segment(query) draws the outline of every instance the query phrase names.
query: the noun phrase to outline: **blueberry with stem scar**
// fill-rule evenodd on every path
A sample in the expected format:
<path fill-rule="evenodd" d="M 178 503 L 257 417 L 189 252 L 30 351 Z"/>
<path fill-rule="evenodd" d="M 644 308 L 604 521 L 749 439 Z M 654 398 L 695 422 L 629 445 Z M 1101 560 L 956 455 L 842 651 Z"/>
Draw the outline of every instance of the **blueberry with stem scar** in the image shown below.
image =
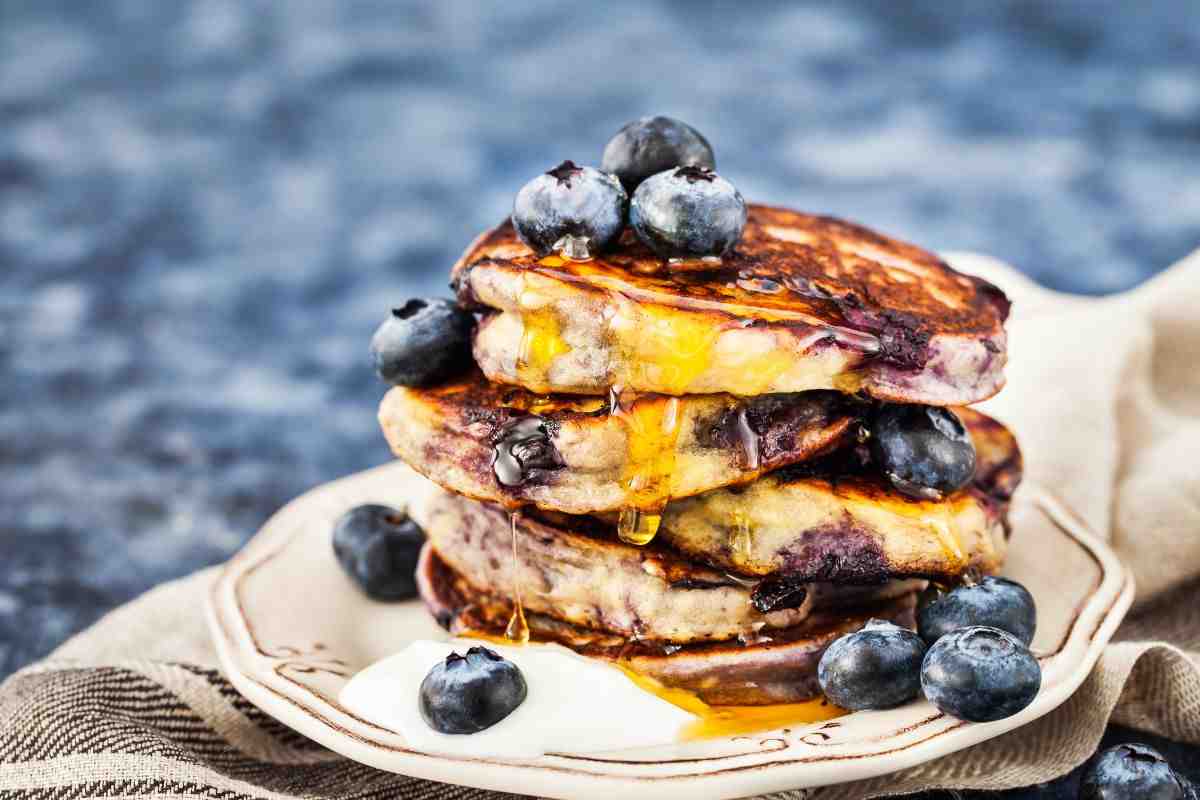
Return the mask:
<path fill-rule="evenodd" d="M 421 683 L 419 690 L 419 710 L 426 723 L 435 730 L 447 734 L 473 734 L 491 727 L 512 713 L 527 697 L 527 684 L 518 666 L 488 648 L 475 645 L 464 655 L 452 652 L 434 666 Z"/>

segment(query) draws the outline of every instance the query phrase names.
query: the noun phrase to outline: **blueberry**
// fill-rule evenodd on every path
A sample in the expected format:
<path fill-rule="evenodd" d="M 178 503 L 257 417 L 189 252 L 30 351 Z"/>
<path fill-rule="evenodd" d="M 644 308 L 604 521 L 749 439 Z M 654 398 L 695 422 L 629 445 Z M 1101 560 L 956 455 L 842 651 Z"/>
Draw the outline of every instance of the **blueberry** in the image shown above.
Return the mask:
<path fill-rule="evenodd" d="M 627 194 L 615 177 L 590 167 L 580 167 L 568 160 L 558 166 L 526 183 L 517 194 L 513 205 L 512 222 L 520 238 L 540 255 L 557 250 L 572 258 L 585 259 L 613 243 L 622 231 L 628 204 Z"/>
<path fill-rule="evenodd" d="M 697 166 L 715 170 L 714 155 L 710 144 L 697 130 L 678 120 L 662 116 L 642 118 L 627 124 L 618 131 L 606 145 L 602 157 L 601 170 L 617 175 L 627 191 L 632 193 L 640 183 L 650 176 L 678 166 Z"/>
<path fill-rule="evenodd" d="M 630 225 L 640 240 L 663 258 L 692 258 L 721 256 L 734 246 L 740 237 L 747 220 L 747 209 L 744 199 L 733 185 L 707 168 L 685 166 L 658 173 L 642 182 L 634 194 L 630 206 Z"/>
<path fill-rule="evenodd" d="M 419 553 L 424 543 L 424 534 L 420 527 L 402 512 L 389 506 L 369 504 L 352 508 L 337 520 L 333 532 L 333 547 L 336 558 L 344 570 L 370 598 L 382 601 L 404 600 L 417 596 L 415 574 Z"/>
<path fill-rule="evenodd" d="M 818 679 L 825 696 L 836 705 L 851 710 L 892 708 L 913 699 L 920 692 L 920 667 L 926 650 L 924 642 L 913 632 L 890 622 L 872 619 L 862 629 L 838 638 L 823 653 L 818 666 Z"/>
<path fill-rule="evenodd" d="M 871 451 L 881 470 L 896 489 L 907 495 L 924 499 L 936 499 L 967 484 L 974 476 L 976 457 L 974 445 L 963 424 L 953 412 L 941 407 L 918 405 L 888 404 L 877 410 L 871 425 Z"/>
<path fill-rule="evenodd" d="M 1007 632 L 994 627 L 976 626 L 957 630 L 940 638 L 926 653 L 920 672 L 922 688 L 927 698 L 940 710 L 957 718 L 973 722 L 988 722 L 1012 716 L 1028 706 L 1036 696 L 1041 686 L 1041 672 L 1039 664 L 1024 644 Z"/>
<path fill-rule="evenodd" d="M 1079 800 L 1182 800 L 1192 795 L 1189 789 L 1160 753 L 1148 746 L 1137 744 L 1121 744 L 1099 753 L 1084 772 L 1080 787 Z"/>
<path fill-rule="evenodd" d="M 1036 627 L 1036 607 L 1033 597 L 1025 587 L 1014 581 L 1002 577 L 988 576 L 974 584 L 960 586 L 938 597 L 922 607 L 918 615 L 918 632 L 930 646 L 940 637 L 959 629 L 972 626 L 991 626 L 1007 631 L 1028 647 L 1032 640 Z"/>
<path fill-rule="evenodd" d="M 473 315 L 447 300 L 418 298 L 407 301 L 402 307 L 395 308 L 374 334 L 370 348 L 376 371 L 383 380 L 396 385 L 418 387 L 433 385 L 466 368 L 471 362 L 471 337 L 475 322 Z"/>
<path fill-rule="evenodd" d="M 486 647 L 470 647 L 465 656 L 453 652 L 432 668 L 422 682 L 419 691 L 419 706 L 422 717 L 431 728 L 445 734 L 472 734 L 490 727 L 505 718 L 523 702 L 527 695 L 527 685 L 519 667 Z"/>

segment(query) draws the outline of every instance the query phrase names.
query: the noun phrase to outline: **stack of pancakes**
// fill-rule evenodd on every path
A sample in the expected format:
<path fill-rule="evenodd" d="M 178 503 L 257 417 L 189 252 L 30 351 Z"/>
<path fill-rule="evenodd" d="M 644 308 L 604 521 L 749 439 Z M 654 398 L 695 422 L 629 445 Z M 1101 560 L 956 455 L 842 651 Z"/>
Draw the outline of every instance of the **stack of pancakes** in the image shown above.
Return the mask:
<path fill-rule="evenodd" d="M 946 585 L 998 569 L 1005 555 L 1008 501 L 1020 478 L 1020 454 L 1012 435 L 997 422 L 963 406 L 987 398 L 1003 386 L 1008 302 L 994 285 L 956 272 L 929 252 L 839 220 L 751 204 L 743 238 L 724 258 L 671 263 L 654 255 L 626 231 L 616 248 L 584 262 L 535 255 L 506 223 L 476 239 L 452 270 L 459 303 L 479 313 L 472 370 L 440 386 L 391 389 L 379 413 L 393 452 L 440 487 L 412 509 L 428 536 L 418 576 L 423 600 L 450 631 L 555 641 L 691 692 L 712 705 L 796 702 L 817 695 L 816 662 L 827 643 L 876 616 L 911 626 L 917 593 L 931 581 Z M 882 402 L 953 406 L 977 448 L 974 482 L 946 496 L 916 500 L 893 487 L 868 456 L 869 421 Z"/>

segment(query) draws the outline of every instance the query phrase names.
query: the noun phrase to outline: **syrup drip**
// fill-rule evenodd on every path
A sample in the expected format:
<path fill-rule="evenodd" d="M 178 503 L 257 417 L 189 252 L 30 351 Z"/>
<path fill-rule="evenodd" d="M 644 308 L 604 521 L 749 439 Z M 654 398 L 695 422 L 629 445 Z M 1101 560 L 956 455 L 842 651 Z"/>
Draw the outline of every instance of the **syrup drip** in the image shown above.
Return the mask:
<path fill-rule="evenodd" d="M 524 411 L 538 416 L 557 411 L 568 411 L 588 414 L 600 411 L 607 407 L 607 403 L 603 397 L 596 397 L 565 395 L 545 395 L 528 392 L 514 391 L 511 395 L 501 398 L 498 403 L 501 407 Z"/>
<path fill-rule="evenodd" d="M 620 390 L 615 388 L 610 393 L 610 415 L 621 420 L 626 425 L 627 463 L 622 482 L 628 496 L 628 505 L 619 512 L 617 529 L 619 538 L 626 543 L 642 546 L 654 539 L 661 522 L 662 512 L 670 498 L 671 482 L 675 465 L 676 445 L 679 433 L 678 397 L 649 396 L 622 398 Z"/>
<path fill-rule="evenodd" d="M 698 719 L 684 728 L 680 737 L 684 741 L 730 737 L 830 720 L 849 713 L 820 697 L 804 702 L 757 706 L 713 706 L 706 703 L 695 694 L 685 689 L 664 686 L 661 682 L 622 666 L 624 673 L 639 687 L 695 715 Z"/>
<path fill-rule="evenodd" d="M 523 283 L 518 300 L 523 329 L 516 365 L 517 376 L 522 384 L 539 385 L 546 383 L 546 376 L 553 362 L 557 357 L 570 351 L 571 347 L 563 340 L 559 321 L 551 305 L 543 294 Z M 551 266 L 561 266 L 565 260 L 556 256 L 548 256 L 541 261 Z"/>
<path fill-rule="evenodd" d="M 520 576 L 519 553 L 518 547 L 519 543 L 518 512 L 510 512 L 510 524 L 512 548 L 512 576 L 514 609 L 506 628 L 504 637 L 507 642 L 523 645 L 529 643 L 530 633 L 523 607 Z"/>
<path fill-rule="evenodd" d="M 517 374 L 519 379 L 532 385 L 539 385 L 543 383 L 552 363 L 557 357 L 566 353 L 571 349 L 561 337 L 559 322 L 548 308 L 535 311 L 525 312 L 522 316 L 524 328 L 522 335 L 517 363 Z"/>
<path fill-rule="evenodd" d="M 745 511 L 741 509 L 736 509 L 731 513 L 729 546 L 735 563 L 744 563 L 749 560 L 753 550 L 753 529 Z"/>
<path fill-rule="evenodd" d="M 562 259 L 577 262 L 588 261 L 592 259 L 590 248 L 590 238 L 585 236 L 566 235 L 554 244 L 554 248 Z"/>
<path fill-rule="evenodd" d="M 889 503 L 889 507 L 909 517 L 917 520 L 931 531 L 941 550 L 944 558 L 954 572 L 960 572 L 966 569 L 970 561 L 954 518 L 954 504 L 952 500 L 931 501 L 917 500 L 907 500 L 901 502 Z"/>
<path fill-rule="evenodd" d="M 761 465 L 760 442 L 759 434 L 754 430 L 749 421 L 747 410 L 744 406 L 738 410 L 736 417 L 736 430 L 744 467 L 748 470 L 758 470 Z"/>
<path fill-rule="evenodd" d="M 930 514 L 927 518 L 937 537 L 944 553 L 948 560 L 958 566 L 959 570 L 965 569 L 969 561 L 961 542 L 955 530 L 947 512 L 940 509 Z"/>

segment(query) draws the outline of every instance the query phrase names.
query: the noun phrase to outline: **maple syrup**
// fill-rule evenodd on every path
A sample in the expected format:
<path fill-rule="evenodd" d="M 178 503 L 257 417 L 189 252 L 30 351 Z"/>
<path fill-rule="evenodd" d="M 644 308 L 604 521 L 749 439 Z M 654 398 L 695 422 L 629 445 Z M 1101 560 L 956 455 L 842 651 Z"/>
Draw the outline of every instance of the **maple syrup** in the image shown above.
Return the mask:
<path fill-rule="evenodd" d="M 737 412 L 735 418 L 736 433 L 744 469 L 753 471 L 759 469 L 761 465 L 760 442 L 759 434 L 753 428 L 749 419 L 747 406 L 742 406 Z"/>
<path fill-rule="evenodd" d="M 621 420 L 626 428 L 627 461 L 622 482 L 628 498 L 626 506 L 619 512 L 617 528 L 619 538 L 626 543 L 642 546 L 650 542 L 657 534 L 663 510 L 669 500 L 676 456 L 676 448 L 679 432 L 679 401 L 677 397 L 628 395 L 623 397 L 619 389 L 614 388 L 610 394 L 610 415 Z"/>
<path fill-rule="evenodd" d="M 745 510 L 737 507 L 731 514 L 731 518 L 729 522 L 729 548 L 735 563 L 744 563 L 749 560 L 753 551 L 753 530 L 752 525 Z"/>
<path fill-rule="evenodd" d="M 570 346 L 562 339 L 559 322 L 553 311 L 549 309 L 540 309 L 522 313 L 523 331 L 516 365 L 518 379 L 530 385 L 539 385 L 545 382 L 545 377 L 556 358 L 570 351 Z"/>
<path fill-rule="evenodd" d="M 511 577 L 513 588 L 513 611 L 506 628 L 504 637 L 507 642 L 523 645 L 528 643 L 530 638 L 530 632 L 523 607 L 521 573 L 519 559 L 519 542 L 518 511 L 509 513 L 510 523 L 512 555 L 512 568 Z"/>
<path fill-rule="evenodd" d="M 631 681 L 644 690 L 695 715 L 698 719 L 684 728 L 679 737 L 685 741 L 719 738 L 772 730 L 830 720 L 849 713 L 821 697 L 802 702 L 757 706 L 714 706 L 704 702 L 694 693 L 684 689 L 665 686 L 656 679 L 640 674 L 625 666 L 620 666 Z"/>
<path fill-rule="evenodd" d="M 526 277 L 518 296 L 519 313 L 523 327 L 516 364 L 517 378 L 524 384 L 532 386 L 544 384 L 549 370 L 555 359 L 572 349 L 562 338 L 560 322 L 547 297 L 530 286 Z M 540 262 L 554 266 L 560 266 L 566 262 L 561 256 L 548 256 Z"/>

